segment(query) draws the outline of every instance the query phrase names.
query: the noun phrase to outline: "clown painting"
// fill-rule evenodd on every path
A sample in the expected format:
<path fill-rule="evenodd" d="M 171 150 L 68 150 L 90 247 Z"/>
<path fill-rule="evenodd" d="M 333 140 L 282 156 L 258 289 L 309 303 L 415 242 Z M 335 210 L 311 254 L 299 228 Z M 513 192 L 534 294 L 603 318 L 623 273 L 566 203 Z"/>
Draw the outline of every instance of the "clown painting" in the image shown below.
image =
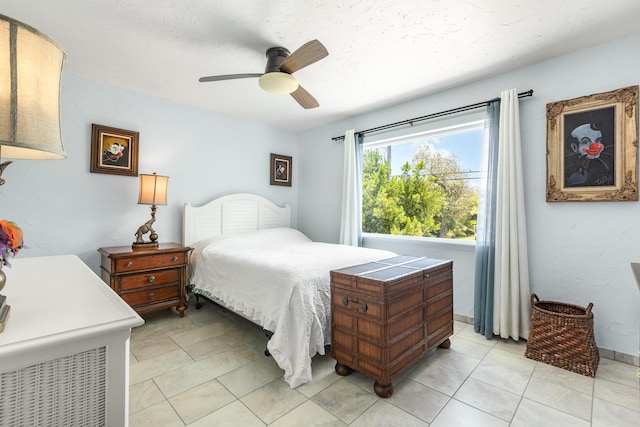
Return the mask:
<path fill-rule="evenodd" d="M 271 154 L 270 160 L 271 164 L 271 174 L 270 185 L 276 185 L 291 186 L 291 175 L 292 159 L 290 156 L 286 156 L 274 154 Z"/>
<path fill-rule="evenodd" d="M 96 124 L 92 124 L 91 155 L 91 166 L 90 171 L 94 173 L 102 173 L 133 176 L 138 176 L 138 156 L 139 136 L 139 132 L 115 128 Z"/>
<path fill-rule="evenodd" d="M 574 114 L 564 115 L 564 183 L 566 187 L 615 186 L 615 165 L 614 122 L 615 106 Z"/>
<path fill-rule="evenodd" d="M 553 102 L 546 105 L 547 117 L 547 173 L 546 202 L 583 201 L 637 201 L 639 193 L 638 176 L 638 101 L 639 85 L 622 88 L 608 92 L 593 94 L 571 99 Z"/>
<path fill-rule="evenodd" d="M 102 161 L 103 165 L 123 166 L 125 167 L 129 164 L 128 153 L 129 153 L 128 149 L 129 141 L 125 139 L 107 135 L 104 135 L 102 145 L 102 150 L 103 156 Z"/>

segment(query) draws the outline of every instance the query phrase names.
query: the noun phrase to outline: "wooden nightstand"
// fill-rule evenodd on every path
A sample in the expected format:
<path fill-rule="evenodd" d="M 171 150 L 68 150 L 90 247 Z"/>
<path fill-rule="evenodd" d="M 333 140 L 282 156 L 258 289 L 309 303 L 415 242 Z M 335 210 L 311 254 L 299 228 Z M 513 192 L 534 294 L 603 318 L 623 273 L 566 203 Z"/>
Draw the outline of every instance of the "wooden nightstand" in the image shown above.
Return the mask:
<path fill-rule="evenodd" d="M 97 249 L 101 254 L 101 277 L 127 303 L 140 314 L 175 306 L 182 318 L 187 307 L 186 302 L 186 288 L 188 259 L 191 248 L 174 243 L 161 243 L 158 248 L 145 250 L 132 250 L 131 246 L 108 247 Z"/>

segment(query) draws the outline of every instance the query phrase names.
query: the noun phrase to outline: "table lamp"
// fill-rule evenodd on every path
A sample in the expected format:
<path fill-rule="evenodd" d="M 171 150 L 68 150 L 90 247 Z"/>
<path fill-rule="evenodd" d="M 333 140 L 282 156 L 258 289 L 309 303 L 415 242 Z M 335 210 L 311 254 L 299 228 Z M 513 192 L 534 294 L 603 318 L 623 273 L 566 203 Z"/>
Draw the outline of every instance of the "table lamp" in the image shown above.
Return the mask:
<path fill-rule="evenodd" d="M 151 205 L 151 219 L 139 227 L 135 234 L 136 239 L 132 246 L 132 250 L 156 249 L 158 246 L 157 240 L 158 236 L 152 226 L 155 220 L 156 205 L 167 205 L 167 189 L 169 176 L 158 176 L 155 172 L 152 174 L 140 174 L 140 180 L 138 204 Z M 145 242 L 142 235 L 150 233 L 150 242 Z"/>

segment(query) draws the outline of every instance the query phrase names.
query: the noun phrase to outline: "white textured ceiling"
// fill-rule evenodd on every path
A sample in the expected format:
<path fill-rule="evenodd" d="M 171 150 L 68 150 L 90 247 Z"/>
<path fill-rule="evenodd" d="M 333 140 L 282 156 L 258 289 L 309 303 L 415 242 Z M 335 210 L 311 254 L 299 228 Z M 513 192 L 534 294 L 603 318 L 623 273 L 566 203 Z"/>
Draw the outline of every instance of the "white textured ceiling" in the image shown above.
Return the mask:
<path fill-rule="evenodd" d="M 349 116 L 461 84 L 595 44 L 638 32 L 640 17 L 639 0 L 268 0 L 4 0 L 0 4 L 0 13 L 29 24 L 54 39 L 66 52 L 64 72 L 97 81 L 294 131 L 309 129 Z M 264 53 L 270 46 L 283 46 L 292 51 L 311 39 L 319 39 L 330 53 L 327 58 L 295 73 L 302 85 L 318 100 L 321 107 L 305 111 L 289 95 L 274 95 L 263 92 L 255 79 L 199 83 L 200 76 L 239 73 L 263 73 L 266 61 Z"/>

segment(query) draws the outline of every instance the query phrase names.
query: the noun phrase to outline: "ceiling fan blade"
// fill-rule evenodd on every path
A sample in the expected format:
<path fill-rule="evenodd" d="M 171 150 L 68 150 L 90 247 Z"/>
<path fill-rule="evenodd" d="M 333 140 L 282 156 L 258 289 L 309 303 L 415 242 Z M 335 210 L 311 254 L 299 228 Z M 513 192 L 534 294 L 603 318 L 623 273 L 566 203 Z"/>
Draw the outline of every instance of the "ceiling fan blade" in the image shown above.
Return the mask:
<path fill-rule="evenodd" d="M 319 104 L 315 98 L 300 85 L 296 90 L 290 94 L 303 108 L 308 109 L 319 107 Z"/>
<path fill-rule="evenodd" d="M 255 73 L 251 74 L 237 74 L 223 75 L 203 77 L 199 78 L 199 82 L 204 82 L 217 81 L 237 79 L 261 77 L 264 74 L 260 73 Z"/>
<path fill-rule="evenodd" d="M 317 40 L 313 40 L 304 44 L 285 59 L 280 66 L 280 70 L 290 74 L 295 72 L 328 56 L 328 52 L 322 43 Z"/>

